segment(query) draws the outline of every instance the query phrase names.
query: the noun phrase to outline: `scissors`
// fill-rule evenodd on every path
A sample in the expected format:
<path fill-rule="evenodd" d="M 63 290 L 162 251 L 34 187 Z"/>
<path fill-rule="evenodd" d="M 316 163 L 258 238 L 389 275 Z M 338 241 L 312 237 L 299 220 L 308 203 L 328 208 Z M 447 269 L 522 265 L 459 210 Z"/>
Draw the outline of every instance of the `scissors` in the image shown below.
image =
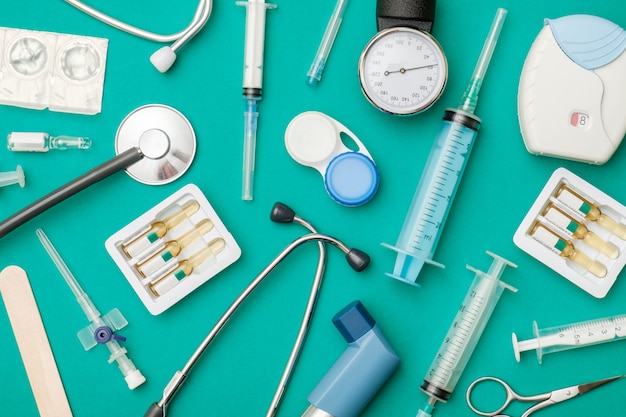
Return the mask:
<path fill-rule="evenodd" d="M 620 375 L 596 381 L 554 390 L 550 392 L 531 396 L 523 396 L 518 394 L 505 382 L 499 378 L 487 376 L 479 378 L 472 383 L 468 388 L 466 394 L 467 405 L 476 413 L 483 416 L 496 417 L 510 417 L 501 413 L 514 401 L 531 402 L 539 402 L 526 410 L 526 412 L 520 417 L 527 417 L 536 411 L 544 408 L 576 397 L 608 383 L 625 377 L 626 375 Z M 481 411 L 475 408 L 471 401 L 471 394 L 474 388 L 479 384 L 486 381 L 492 381 L 501 385 L 504 389 L 506 393 L 506 397 L 502 406 L 497 410 L 490 412 Z"/>

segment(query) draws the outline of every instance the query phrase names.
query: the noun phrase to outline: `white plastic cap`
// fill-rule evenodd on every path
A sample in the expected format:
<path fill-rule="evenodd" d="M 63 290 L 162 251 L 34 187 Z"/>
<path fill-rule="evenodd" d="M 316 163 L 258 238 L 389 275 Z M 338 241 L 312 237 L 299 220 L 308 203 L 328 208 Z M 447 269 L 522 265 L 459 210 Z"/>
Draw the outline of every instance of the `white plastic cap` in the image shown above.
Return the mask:
<path fill-rule="evenodd" d="M 134 370 L 127 375 L 125 376 L 125 380 L 128 385 L 129 389 L 133 390 L 134 389 L 145 382 L 147 380 L 146 379 L 139 370 Z"/>
<path fill-rule="evenodd" d="M 150 60 L 153 65 L 159 72 L 164 73 L 168 71 L 176 60 L 176 54 L 169 46 L 165 46 L 156 51 L 151 55 Z"/>

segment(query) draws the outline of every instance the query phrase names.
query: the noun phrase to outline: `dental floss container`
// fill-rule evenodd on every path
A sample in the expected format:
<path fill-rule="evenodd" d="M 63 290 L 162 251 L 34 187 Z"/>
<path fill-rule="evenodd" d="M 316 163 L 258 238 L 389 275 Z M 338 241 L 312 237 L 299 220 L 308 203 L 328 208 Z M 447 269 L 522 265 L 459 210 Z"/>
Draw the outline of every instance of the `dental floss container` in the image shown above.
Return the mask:
<path fill-rule="evenodd" d="M 532 45 L 524 64 L 518 89 L 518 113 L 521 131 L 526 148 L 530 153 L 596 164 L 602 164 L 608 161 L 620 144 L 626 132 L 626 32 L 616 24 L 599 17 L 588 15 L 571 15 L 555 19 L 546 19 L 543 28 Z"/>

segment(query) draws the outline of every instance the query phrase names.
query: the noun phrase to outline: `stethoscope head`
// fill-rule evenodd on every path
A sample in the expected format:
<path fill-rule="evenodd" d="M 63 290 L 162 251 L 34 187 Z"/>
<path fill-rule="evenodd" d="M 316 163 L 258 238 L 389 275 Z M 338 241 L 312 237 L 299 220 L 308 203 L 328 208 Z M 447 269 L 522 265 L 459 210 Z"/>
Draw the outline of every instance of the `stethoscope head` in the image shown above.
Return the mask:
<path fill-rule="evenodd" d="M 194 131 L 188 120 L 178 111 L 166 105 L 150 104 L 139 108 L 130 113 L 121 123 L 116 134 L 115 143 L 116 154 L 120 154 L 132 148 L 137 148 L 142 156 L 140 160 L 127 167 L 126 171 L 131 177 L 144 184 L 155 185 L 167 184 L 182 176 L 189 168 L 194 158 L 196 150 L 196 139 Z"/>

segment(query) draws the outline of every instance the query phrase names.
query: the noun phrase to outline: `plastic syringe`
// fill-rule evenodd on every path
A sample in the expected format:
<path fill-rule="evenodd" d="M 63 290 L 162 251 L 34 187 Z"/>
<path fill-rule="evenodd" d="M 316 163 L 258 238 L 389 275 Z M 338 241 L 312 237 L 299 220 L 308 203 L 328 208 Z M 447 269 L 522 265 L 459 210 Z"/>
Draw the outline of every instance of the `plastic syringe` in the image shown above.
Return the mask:
<path fill-rule="evenodd" d="M 544 354 L 556 352 L 603 343 L 626 339 L 626 315 L 619 315 L 600 319 L 587 321 L 561 326 L 552 327 L 544 329 L 539 329 L 536 321 L 533 322 L 533 329 L 534 339 L 522 341 L 518 341 L 516 334 L 512 333 L 512 340 L 516 360 L 520 362 L 520 353 L 524 351 L 535 349 L 538 361 L 541 365 Z"/>
<path fill-rule="evenodd" d="M 144 383 L 146 379 L 127 356 L 127 350 L 119 345 L 118 341 L 125 341 L 124 337 L 117 335 L 115 331 L 125 327 L 128 323 L 118 309 L 114 309 L 107 314 L 102 316 L 67 266 L 42 229 L 37 229 L 36 233 L 41 243 L 77 299 L 78 303 L 90 322 L 88 326 L 76 334 L 86 351 L 98 344 L 105 344 L 111 354 L 108 363 L 116 362 L 125 379 L 128 386 L 131 390 Z"/>
<path fill-rule="evenodd" d="M 278 7 L 273 4 L 268 4 L 263 0 L 236 1 L 237 5 L 246 7 L 245 43 L 244 48 L 243 96 L 245 101 L 244 120 L 244 136 L 242 177 L 242 200 L 253 200 L 253 187 L 254 177 L 258 112 L 258 102 L 262 97 L 263 63 L 265 35 L 265 24 L 266 10 Z"/>
<path fill-rule="evenodd" d="M 312 86 L 316 86 L 321 79 L 322 73 L 324 69 L 331 49 L 342 21 L 345 10 L 349 0 L 337 0 L 334 10 L 330 18 L 316 54 L 307 75 L 307 83 Z"/>
<path fill-rule="evenodd" d="M 444 267 L 432 259 L 468 159 L 481 122 L 474 114 L 481 85 L 497 42 L 507 11 L 501 8 L 497 12 L 471 79 L 457 109 L 446 109 L 441 128 L 431 150 L 426 164 L 395 246 L 382 244 L 398 252 L 393 272 L 386 275 L 407 283 L 420 286 L 415 282 L 425 262 Z"/>
<path fill-rule="evenodd" d="M 494 258 L 490 268 L 486 274 L 469 266 L 466 267 L 475 272 L 475 277 L 444 339 L 424 379 L 421 389 L 428 397 L 426 404 L 417 412 L 417 417 L 431 417 L 436 401 L 446 402 L 454 389 L 477 344 L 488 321 L 502 293 L 505 288 L 515 292 L 518 290 L 501 281 L 500 277 L 506 266 L 516 267 L 516 265 L 492 253 L 486 252 Z"/>

